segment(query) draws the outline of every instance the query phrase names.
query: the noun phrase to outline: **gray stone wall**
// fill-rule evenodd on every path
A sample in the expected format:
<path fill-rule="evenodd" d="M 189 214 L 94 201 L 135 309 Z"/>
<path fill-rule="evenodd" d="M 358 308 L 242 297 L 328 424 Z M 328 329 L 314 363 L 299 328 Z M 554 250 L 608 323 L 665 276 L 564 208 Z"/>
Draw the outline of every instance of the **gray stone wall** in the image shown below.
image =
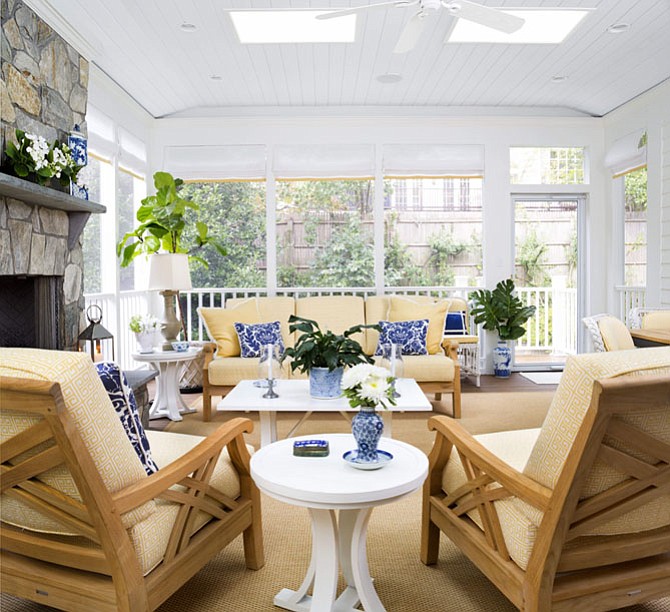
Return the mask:
<path fill-rule="evenodd" d="M 68 134 L 77 123 L 86 134 L 85 118 L 88 84 L 88 63 L 26 5 L 19 0 L 0 0 L 1 28 L 0 101 L 2 167 L 5 165 L 5 144 L 8 139 L 15 141 L 15 129 L 19 129 L 42 136 L 51 143 L 56 139 L 67 141 Z M 70 251 L 67 244 L 69 218 L 66 212 L 37 206 L 11 198 L 0 197 L 0 275 L 43 275 L 64 277 L 65 326 L 65 348 L 73 348 L 83 322 L 83 261 L 81 241 Z"/>

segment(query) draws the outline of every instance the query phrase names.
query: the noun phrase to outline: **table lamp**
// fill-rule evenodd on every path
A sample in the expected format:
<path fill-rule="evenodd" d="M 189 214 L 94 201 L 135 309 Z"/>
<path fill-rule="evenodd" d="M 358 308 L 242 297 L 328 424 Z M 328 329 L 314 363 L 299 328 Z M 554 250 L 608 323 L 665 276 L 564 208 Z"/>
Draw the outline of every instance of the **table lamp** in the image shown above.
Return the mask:
<path fill-rule="evenodd" d="M 163 350 L 173 350 L 172 342 L 176 341 L 182 326 L 181 321 L 176 317 L 175 304 L 175 298 L 181 290 L 190 290 L 192 287 L 188 262 L 188 254 L 158 253 L 150 256 L 149 282 L 148 290 L 159 290 L 164 299 L 164 316 L 161 322 L 161 331 L 164 338 Z"/>

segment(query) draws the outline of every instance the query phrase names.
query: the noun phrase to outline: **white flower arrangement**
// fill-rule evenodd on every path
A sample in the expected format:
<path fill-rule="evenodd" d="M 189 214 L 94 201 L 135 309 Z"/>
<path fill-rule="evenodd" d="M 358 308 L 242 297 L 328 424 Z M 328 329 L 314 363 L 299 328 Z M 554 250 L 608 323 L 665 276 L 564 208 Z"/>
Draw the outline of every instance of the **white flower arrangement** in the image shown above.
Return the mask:
<path fill-rule="evenodd" d="M 16 129 L 17 145 L 8 140 L 5 152 L 15 174 L 20 177 L 35 181 L 39 184 L 44 185 L 52 178 L 56 178 L 64 186 L 68 186 L 71 181 L 81 186 L 78 174 L 82 167 L 76 164 L 69 146 L 56 140 L 52 144 L 48 143 L 44 137 Z"/>
<path fill-rule="evenodd" d="M 131 317 L 129 325 L 130 330 L 136 333 L 144 333 L 156 331 L 159 327 L 159 321 L 155 316 L 148 314 L 141 315 L 137 314 Z"/>
<path fill-rule="evenodd" d="M 387 369 L 364 363 L 356 365 L 344 372 L 342 379 L 342 389 L 344 394 L 349 400 L 350 407 L 369 407 L 374 408 L 378 406 L 388 409 L 389 405 L 397 405 L 393 396 L 394 391 L 393 386 L 394 377 L 390 376 Z"/>

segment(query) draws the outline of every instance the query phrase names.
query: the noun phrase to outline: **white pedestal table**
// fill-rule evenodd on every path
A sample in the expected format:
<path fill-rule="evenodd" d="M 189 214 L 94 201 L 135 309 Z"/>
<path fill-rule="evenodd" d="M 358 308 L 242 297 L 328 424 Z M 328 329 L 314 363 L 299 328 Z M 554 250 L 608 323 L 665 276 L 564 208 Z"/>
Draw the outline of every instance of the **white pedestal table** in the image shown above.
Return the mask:
<path fill-rule="evenodd" d="M 156 394 L 149 413 L 149 419 L 168 418 L 174 421 L 179 421 L 183 420 L 181 415 L 197 411 L 188 407 L 182 399 L 179 388 L 179 382 L 182 370 L 186 363 L 195 359 L 202 349 L 199 347 L 195 348 L 191 347 L 186 351 L 156 351 L 152 353 L 136 353 L 132 355 L 133 359 L 140 362 L 148 362 L 160 374 L 156 380 Z"/>
<path fill-rule="evenodd" d="M 312 525 L 312 558 L 304 580 L 297 590 L 283 589 L 274 597 L 274 605 L 295 612 L 355 612 L 360 602 L 366 612 L 385 612 L 384 608 L 375 590 L 369 573 L 366 549 L 367 527 L 373 507 L 393 502 L 413 492 L 421 486 L 428 473 L 428 459 L 422 451 L 408 444 L 383 437 L 378 448 L 392 453 L 393 459 L 379 470 L 359 470 L 346 463 L 341 456 L 357 446 L 351 434 L 326 434 L 302 437 L 297 439 L 327 439 L 330 445 L 330 455 L 326 457 L 295 457 L 292 453 L 293 439 L 281 440 L 262 448 L 251 456 L 251 474 L 258 487 L 266 494 L 285 503 L 308 508 Z M 337 597 L 338 568 L 341 568 L 347 586 Z"/>

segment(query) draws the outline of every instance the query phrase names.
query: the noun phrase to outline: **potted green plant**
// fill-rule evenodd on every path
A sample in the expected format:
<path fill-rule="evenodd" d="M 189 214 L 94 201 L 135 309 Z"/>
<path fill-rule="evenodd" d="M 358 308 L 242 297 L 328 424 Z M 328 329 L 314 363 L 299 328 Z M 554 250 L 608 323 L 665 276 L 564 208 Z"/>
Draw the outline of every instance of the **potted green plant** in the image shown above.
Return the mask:
<path fill-rule="evenodd" d="M 283 357 L 291 357 L 290 367 L 293 371 L 297 370 L 310 375 L 310 394 L 314 397 L 325 399 L 341 397 L 341 379 L 345 366 L 353 366 L 360 363 L 373 363 L 373 359 L 365 354 L 361 345 L 350 337 L 366 328 L 380 329 L 378 325 L 357 325 L 348 329 L 341 334 L 336 334 L 329 330 L 323 332 L 316 321 L 292 315 L 289 318 L 289 329 L 290 333 L 301 332 L 294 346 L 286 349 Z"/>
<path fill-rule="evenodd" d="M 183 184 L 183 179 L 175 178 L 168 172 L 155 172 L 154 179 L 156 193 L 143 199 L 136 215 L 139 224 L 133 231 L 126 233 L 117 245 L 117 256 L 122 257 L 121 266 L 126 267 L 140 254 L 151 255 L 159 252 L 188 254 L 190 259 L 198 261 L 207 267 L 207 261 L 193 253 L 208 244 L 217 249 L 222 255 L 226 255 L 226 250 L 216 237 L 210 235 L 208 226 L 203 221 L 195 221 L 195 234 L 184 233 L 190 220 L 187 214 L 188 209 L 196 211 L 200 208 L 196 203 L 179 196 L 178 188 Z M 192 236 L 192 240 L 187 240 Z"/>
<path fill-rule="evenodd" d="M 472 304 L 471 313 L 476 324 L 481 324 L 485 330 L 497 332 L 499 339 L 498 346 L 493 351 L 494 376 L 504 378 L 510 377 L 512 356 L 508 341 L 516 340 L 524 335 L 526 331 L 524 325 L 535 313 L 535 306 L 525 306 L 514 293 L 515 289 L 514 281 L 510 278 L 498 283 L 493 291 L 486 289 L 477 290 L 472 295 Z"/>

